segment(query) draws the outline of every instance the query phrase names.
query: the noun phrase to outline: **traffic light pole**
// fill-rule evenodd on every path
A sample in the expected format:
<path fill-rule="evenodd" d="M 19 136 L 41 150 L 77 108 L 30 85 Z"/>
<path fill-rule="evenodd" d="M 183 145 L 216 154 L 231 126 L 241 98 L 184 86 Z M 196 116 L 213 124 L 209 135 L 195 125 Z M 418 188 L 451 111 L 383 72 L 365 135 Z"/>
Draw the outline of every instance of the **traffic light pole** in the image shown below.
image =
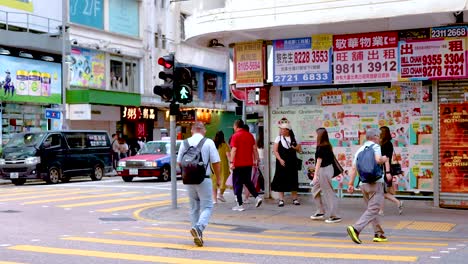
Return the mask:
<path fill-rule="evenodd" d="M 176 175 L 177 177 L 176 166 L 176 157 L 177 159 L 176 150 L 176 117 L 178 110 L 178 104 L 171 102 L 170 107 L 170 139 L 171 167 L 171 185 L 172 203 L 172 207 L 173 209 L 177 209 L 177 180 Z"/>

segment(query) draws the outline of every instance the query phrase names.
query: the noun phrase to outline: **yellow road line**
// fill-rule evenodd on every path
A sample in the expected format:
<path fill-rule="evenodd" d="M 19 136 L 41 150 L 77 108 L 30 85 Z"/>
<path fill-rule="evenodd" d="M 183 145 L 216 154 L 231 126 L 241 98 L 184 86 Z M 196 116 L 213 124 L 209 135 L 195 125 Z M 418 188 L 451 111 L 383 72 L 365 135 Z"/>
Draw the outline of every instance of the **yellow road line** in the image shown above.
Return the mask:
<path fill-rule="evenodd" d="M 75 200 L 79 200 L 93 198 L 99 198 L 116 196 L 141 193 L 139 192 L 117 192 L 119 193 L 100 194 L 96 195 L 80 196 L 74 197 L 70 197 L 55 199 L 43 200 L 27 202 L 23 203 L 23 205 L 35 204 L 39 204 L 53 202 L 57 202 Z"/>
<path fill-rule="evenodd" d="M 70 204 L 60 205 L 57 207 L 69 208 L 76 207 L 80 207 L 93 205 L 97 205 L 113 203 L 123 202 L 141 200 L 156 198 L 165 196 L 169 196 L 170 195 L 165 193 L 163 194 L 157 194 L 141 196 L 128 198 L 122 198 L 109 200 L 97 201 L 81 203 Z"/>
<path fill-rule="evenodd" d="M 340 244 L 308 243 L 285 242 L 273 241 L 270 242 L 266 241 L 244 240 L 242 239 L 232 239 L 224 238 L 210 237 L 208 241 L 214 241 L 228 243 L 252 244 L 257 245 L 285 246 L 306 247 L 336 248 L 357 249 L 361 250 L 366 249 L 386 250 L 393 251 L 408 251 L 431 252 L 435 250 L 431 248 L 424 248 L 398 247 L 393 245 L 389 246 L 385 243 L 378 244 L 379 246 L 370 245 Z M 145 237 L 166 238 L 181 239 L 187 239 L 186 236 L 171 235 L 159 234 L 152 234 L 136 232 L 114 231 L 106 232 L 103 234 L 114 235 L 132 236 Z"/>
<path fill-rule="evenodd" d="M 17 197 L 15 198 L 1 199 L 0 202 L 9 201 L 21 200 L 28 199 L 35 199 L 51 197 L 57 196 L 61 196 L 77 194 L 82 194 L 87 193 L 96 192 L 96 190 L 86 190 L 88 191 L 84 191 L 66 192 L 60 191 L 60 193 L 52 193 L 41 195 L 31 196 Z"/>
<path fill-rule="evenodd" d="M 293 231 L 275 230 L 266 230 L 262 233 L 267 233 L 284 234 L 288 234 L 305 235 L 314 235 L 317 233 L 315 232 L 309 232 Z M 212 226 L 211 224 L 210 227 Z"/>
<path fill-rule="evenodd" d="M 17 196 L 24 195 L 29 195 L 34 194 L 41 195 L 39 194 L 51 193 L 62 192 L 65 190 L 63 189 L 49 189 L 47 190 L 40 190 L 28 191 L 24 192 L 7 194 L 5 193 L 0 194 L 0 198 L 5 197 Z M 76 189 L 66 189 L 69 190 L 74 191 L 81 190 L 78 188 L 74 188 Z"/>
<path fill-rule="evenodd" d="M 162 200 L 164 201 L 153 202 L 137 204 L 124 206 L 115 207 L 97 210 L 99 212 L 113 212 L 126 210 L 144 207 L 149 207 L 147 206 L 154 207 L 159 207 L 167 205 L 171 203 L 171 201 L 169 200 Z M 188 202 L 188 198 L 182 198 L 177 200 L 179 203 L 183 203 Z"/>
<path fill-rule="evenodd" d="M 269 235 L 253 234 L 228 232 L 206 231 L 203 233 L 215 235 L 230 236 L 236 236 L 256 238 L 265 239 L 277 239 L 290 240 L 309 241 L 332 242 L 350 242 L 350 239 L 334 239 L 318 237 L 310 238 L 311 237 L 289 236 L 279 236 Z M 408 245 L 431 246 L 448 246 L 448 243 L 438 243 L 416 242 L 405 242 L 396 241 L 392 242 L 387 242 L 384 244 L 389 245 L 397 244 Z M 170 232 L 187 232 L 187 230 L 183 229 L 153 227 L 149 227 L 144 229 L 152 230 Z M 346 236 L 345 232 L 343 235 Z"/>
<path fill-rule="evenodd" d="M 24 263 L 15 262 L 1 261 L 0 260 L 0 264 L 22 264 Z"/>
<path fill-rule="evenodd" d="M 43 191 L 52 190 L 49 188 L 39 188 L 41 189 L 36 188 L 32 189 L 26 188 L 22 189 L 8 190 L 2 190 L 2 195 L 1 193 L 0 197 L 3 196 L 13 195 L 27 193 L 31 192 L 32 193 L 39 191 Z"/>
<path fill-rule="evenodd" d="M 420 240 L 439 241 L 464 241 L 467 239 L 459 238 L 453 238 L 435 237 L 425 237 L 407 236 L 396 236 L 392 235 L 388 238 L 391 239 L 407 239 Z M 372 235 L 365 235 L 365 234 L 359 237 L 375 237 Z"/>
<path fill-rule="evenodd" d="M 118 240 L 81 237 L 68 237 L 63 239 L 83 242 L 100 243 L 116 245 L 139 246 L 157 248 L 168 248 L 184 250 L 208 252 L 225 253 L 252 254 L 257 255 L 280 256 L 314 258 L 326 258 L 349 259 L 372 260 L 401 261 L 413 262 L 417 260 L 417 256 L 399 256 L 383 255 L 361 254 L 338 253 L 322 252 L 313 252 L 287 251 L 271 250 L 255 249 L 243 248 L 221 247 L 198 247 L 191 245 L 186 245 L 165 243 L 147 242 L 138 241 Z"/>
<path fill-rule="evenodd" d="M 185 263 L 190 264 L 205 264 L 203 263 L 212 264 L 234 264 L 237 262 L 226 262 L 218 261 L 202 260 L 198 260 L 187 258 L 166 257 L 160 256 L 150 255 L 146 255 L 123 253 L 102 251 L 86 250 L 81 250 L 65 248 L 48 247 L 27 245 L 18 245 L 16 246 L 8 247 L 8 249 L 32 252 L 45 253 L 59 255 L 68 255 L 88 257 L 94 257 L 108 259 L 128 260 L 135 261 L 141 261 L 161 263 L 179 263 L 181 264 Z"/>

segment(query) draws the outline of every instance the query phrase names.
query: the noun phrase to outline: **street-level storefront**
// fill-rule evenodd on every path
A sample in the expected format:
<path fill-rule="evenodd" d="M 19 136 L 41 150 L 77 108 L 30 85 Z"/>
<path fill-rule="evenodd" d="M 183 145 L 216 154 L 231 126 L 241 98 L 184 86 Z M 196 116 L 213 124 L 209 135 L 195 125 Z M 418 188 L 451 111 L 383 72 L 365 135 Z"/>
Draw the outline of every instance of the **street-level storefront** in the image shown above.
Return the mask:
<path fill-rule="evenodd" d="M 0 136 L 2 144 L 6 144 L 13 134 L 23 132 L 30 132 L 59 129 L 61 128 L 60 116 L 61 114 L 59 107 L 62 99 L 62 68 L 61 63 L 18 57 L 19 51 L 13 48 L 4 47 L 10 51 L 10 55 L 0 55 L 0 94 L 1 108 L 0 117 L 2 124 L 2 128 L 0 132 Z M 51 60 L 60 61 L 59 56 L 50 55 Z M 31 51 L 30 58 L 37 57 L 39 53 Z M 46 115 L 46 111 L 55 114 L 52 116 Z"/>
<path fill-rule="evenodd" d="M 111 106 L 91 104 L 69 104 L 67 113 L 69 121 L 69 125 L 71 129 L 101 130 L 104 130 L 111 134 L 115 133 L 117 125 L 120 120 L 120 107 L 116 106 Z"/>
<path fill-rule="evenodd" d="M 123 134 L 129 138 L 136 139 L 143 138 L 149 141 L 153 139 L 153 130 L 155 127 L 155 121 L 157 124 L 158 114 L 158 109 L 153 107 L 148 107 L 122 106 L 120 110 L 120 120 L 121 130 Z"/>
<path fill-rule="evenodd" d="M 440 201 L 440 206 L 468 207 L 467 197 L 468 189 L 464 184 L 467 176 L 463 145 L 453 138 L 463 137 L 463 106 L 467 99 L 464 79 L 468 79 L 466 58 L 468 26 L 458 26 L 342 35 L 322 34 L 301 38 L 272 40 L 271 71 L 269 71 L 273 85 L 270 90 L 269 121 L 269 142 L 271 147 L 279 132 L 278 124 L 289 121 L 304 151 L 301 155 L 302 165 L 299 181 L 302 186 L 308 186 L 310 181 L 307 176 L 315 166 L 316 128 L 327 127 L 336 157 L 345 169 L 345 173 L 333 180 L 334 189 L 345 190 L 349 183 L 349 174 L 354 153 L 365 140 L 366 129 L 388 126 L 392 134 L 394 149 L 393 160 L 401 164 L 403 175 L 394 176 L 393 182 L 400 195 L 412 194 L 434 195 L 434 201 Z M 265 81 L 264 68 L 265 46 L 257 42 L 235 44 L 235 68 L 237 87 L 252 87 L 263 85 Z M 275 169 L 275 158 L 271 152 L 270 161 L 271 179 Z M 446 96 L 456 91 L 459 97 Z M 444 134 L 453 133 L 449 140 Z M 446 126 L 446 122 L 452 122 L 453 126 Z"/>

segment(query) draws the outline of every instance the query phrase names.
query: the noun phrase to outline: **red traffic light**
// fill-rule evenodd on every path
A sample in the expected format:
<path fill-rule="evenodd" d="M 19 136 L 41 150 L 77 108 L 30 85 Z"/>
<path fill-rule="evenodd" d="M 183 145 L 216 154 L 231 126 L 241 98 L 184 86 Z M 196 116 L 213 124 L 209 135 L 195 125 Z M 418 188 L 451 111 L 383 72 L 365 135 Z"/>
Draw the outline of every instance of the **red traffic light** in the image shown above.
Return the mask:
<path fill-rule="evenodd" d="M 174 55 L 170 54 L 172 55 L 169 55 L 161 57 L 158 58 L 158 64 L 162 66 L 167 69 L 169 69 L 173 67 L 174 65 Z"/>

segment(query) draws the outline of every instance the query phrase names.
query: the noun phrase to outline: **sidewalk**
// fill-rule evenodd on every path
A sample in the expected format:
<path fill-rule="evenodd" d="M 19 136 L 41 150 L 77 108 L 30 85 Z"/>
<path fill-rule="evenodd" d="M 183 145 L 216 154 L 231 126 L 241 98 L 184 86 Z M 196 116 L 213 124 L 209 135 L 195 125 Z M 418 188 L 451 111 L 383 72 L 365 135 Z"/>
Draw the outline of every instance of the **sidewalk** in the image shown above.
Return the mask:
<path fill-rule="evenodd" d="M 301 206 L 293 205 L 291 199 L 286 199 L 285 207 L 278 207 L 275 200 L 265 199 L 260 208 L 255 208 L 254 199 L 250 200 L 246 210 L 242 212 L 232 211 L 234 196 L 226 195 L 227 203 L 216 203 L 210 223 L 215 224 L 242 226 L 260 232 L 266 229 L 271 229 L 301 232 L 335 232 L 344 233 L 347 225 L 352 225 L 361 215 L 366 210 L 362 198 L 343 198 L 339 200 L 340 215 L 343 219 L 341 223 L 328 224 L 323 221 L 314 221 L 309 218 L 316 211 L 310 195 L 304 195 L 300 196 Z M 410 200 L 403 200 L 404 206 L 403 214 L 399 215 L 395 205 L 388 201 L 385 202 L 385 215 L 383 219 L 383 227 L 387 233 L 413 234 L 429 233 L 433 235 L 442 234 L 446 237 L 453 237 L 468 236 L 468 210 L 446 209 L 434 207 L 432 201 Z M 142 211 L 139 216 L 148 220 L 167 221 L 189 221 L 189 209 L 187 203 L 179 203 L 177 209 L 172 209 L 171 206 L 147 209 Z M 365 231 L 372 232 L 370 225 Z"/>

